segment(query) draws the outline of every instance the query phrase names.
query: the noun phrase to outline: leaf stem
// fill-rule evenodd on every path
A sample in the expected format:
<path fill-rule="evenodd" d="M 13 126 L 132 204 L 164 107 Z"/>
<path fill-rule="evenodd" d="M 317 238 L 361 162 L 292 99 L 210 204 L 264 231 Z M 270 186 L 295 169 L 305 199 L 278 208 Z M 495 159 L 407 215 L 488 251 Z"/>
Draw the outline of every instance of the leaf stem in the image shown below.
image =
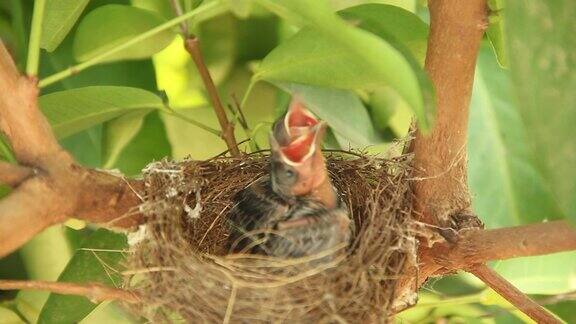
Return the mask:
<path fill-rule="evenodd" d="M 213 1 L 175 18 L 153 28 L 137 36 L 126 42 L 114 47 L 109 50 L 82 63 L 76 65 L 47 77 L 41 80 L 38 87 L 42 88 L 59 81 L 101 62 L 106 58 L 133 45 L 151 37 L 165 30 L 173 27 L 188 19 L 195 17 L 200 20 L 203 17 L 211 17 L 228 10 L 227 6 L 224 6 L 221 1 Z"/>
<path fill-rule="evenodd" d="M 30 36 L 28 50 L 28 56 L 27 60 L 26 71 L 27 75 L 37 75 L 39 66 L 40 52 L 40 41 L 42 30 L 42 23 L 44 15 L 45 0 L 35 0 L 34 5 Z"/>
<path fill-rule="evenodd" d="M 220 137 L 222 136 L 221 132 L 218 130 L 210 127 L 204 124 L 186 116 L 175 111 L 176 110 L 168 109 L 162 109 L 161 111 L 167 114 L 175 117 L 185 121 L 204 130 L 217 136 Z"/>

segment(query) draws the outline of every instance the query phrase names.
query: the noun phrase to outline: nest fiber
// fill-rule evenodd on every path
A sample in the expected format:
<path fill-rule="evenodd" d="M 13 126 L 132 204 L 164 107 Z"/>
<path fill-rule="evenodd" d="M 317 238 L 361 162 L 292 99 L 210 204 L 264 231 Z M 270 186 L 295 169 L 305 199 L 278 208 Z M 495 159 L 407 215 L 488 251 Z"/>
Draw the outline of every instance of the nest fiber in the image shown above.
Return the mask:
<path fill-rule="evenodd" d="M 142 301 L 135 311 L 153 322 L 171 322 L 179 320 L 194 323 L 295 323 L 331 323 L 386 322 L 396 309 L 412 302 L 413 294 L 398 291 L 402 276 L 415 267 L 415 240 L 410 231 L 411 217 L 411 197 L 408 183 L 409 163 L 407 155 L 392 160 L 344 154 L 327 156 L 328 168 L 334 184 L 346 204 L 355 223 L 356 233 L 349 247 L 308 257 L 295 259 L 279 259 L 258 255 L 226 254 L 225 248 L 228 232 L 226 217 L 231 207 L 234 194 L 267 173 L 269 160 L 266 155 L 250 156 L 239 159 L 221 158 L 208 161 L 158 162 L 149 165 L 144 171 L 146 194 L 141 210 L 147 219 L 145 238 L 134 246 L 129 265 L 135 275 L 131 281 L 132 289 L 140 294 Z M 326 258 L 326 253 L 334 253 L 332 257 Z"/>

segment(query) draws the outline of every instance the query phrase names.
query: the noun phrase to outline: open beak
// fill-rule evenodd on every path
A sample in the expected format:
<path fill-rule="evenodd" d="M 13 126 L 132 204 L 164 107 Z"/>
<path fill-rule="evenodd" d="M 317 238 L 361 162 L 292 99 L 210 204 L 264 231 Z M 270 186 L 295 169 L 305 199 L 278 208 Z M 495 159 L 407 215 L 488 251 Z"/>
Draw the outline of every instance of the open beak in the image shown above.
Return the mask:
<path fill-rule="evenodd" d="M 303 103 L 297 99 L 294 99 L 291 104 L 285 116 L 276 122 L 274 126 L 271 138 L 271 149 L 280 155 L 282 162 L 292 166 L 298 166 L 310 159 L 320 146 L 325 130 L 325 123 L 318 120 L 310 111 L 306 109 Z"/>

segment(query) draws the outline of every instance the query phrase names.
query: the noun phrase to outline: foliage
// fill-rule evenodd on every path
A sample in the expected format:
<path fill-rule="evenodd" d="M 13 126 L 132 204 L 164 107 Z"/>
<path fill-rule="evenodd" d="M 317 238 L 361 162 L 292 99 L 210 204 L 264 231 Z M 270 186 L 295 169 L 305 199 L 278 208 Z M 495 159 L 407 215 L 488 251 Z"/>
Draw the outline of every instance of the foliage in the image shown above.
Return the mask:
<path fill-rule="evenodd" d="M 236 138 L 251 140 L 242 149 L 251 150 L 267 147 L 267 133 L 272 121 L 287 108 L 287 93 L 298 95 L 331 127 L 330 148 L 363 148 L 374 145 L 373 153 L 405 134 L 413 115 L 423 130 L 433 127 L 434 105 L 433 89 L 423 69 L 428 31 L 425 8 L 416 0 L 335 0 L 327 1 L 289 0 L 183 0 L 191 32 L 199 37 L 204 55 L 225 104 L 232 106 L 238 101 L 247 120 L 246 128 L 236 122 Z M 115 168 L 134 176 L 148 163 L 165 157 L 205 159 L 227 150 L 222 140 L 208 130 L 219 127 L 198 75 L 177 34 L 179 25 L 167 1 L 139 0 L 46 0 L 39 45 L 40 54 L 41 106 L 62 143 L 80 163 L 94 167 Z M 574 1 L 511 1 L 489 0 L 490 14 L 487 36 L 495 56 L 484 43 L 477 66 L 469 126 L 469 185 L 473 195 L 473 207 L 489 228 L 518 225 L 565 217 L 576 222 L 575 151 L 576 40 L 573 19 L 576 9 Z M 103 231 L 52 228 L 19 251 L 17 262 L 0 261 L 0 276 L 13 277 L 16 272 L 31 279 L 111 282 L 105 269 L 117 269 L 121 254 L 77 250 L 77 246 L 116 250 L 124 248 L 124 237 Z M 433 292 L 425 293 L 421 304 L 402 316 L 407 321 L 432 321 L 443 318 L 456 323 L 482 316 L 486 322 L 508 323 L 524 319 L 468 277 L 446 278 L 430 286 Z M 54 322 L 59 314 L 67 314 L 65 321 L 99 322 L 104 318 L 128 318 L 112 305 L 100 305 L 88 318 L 95 305 L 80 297 L 49 296 L 25 292 L 16 297 L 0 295 L 0 323 L 9 322 Z M 513 260 L 495 264 L 497 270 L 524 291 L 543 297 L 576 289 L 576 252 Z M 8 0 L 0 2 L 0 37 L 6 42 L 21 68 L 25 66 L 34 1 Z M 548 306 L 569 322 L 574 302 L 566 301 Z M 0 157 L 10 160 L 10 149 L 0 140 Z"/>

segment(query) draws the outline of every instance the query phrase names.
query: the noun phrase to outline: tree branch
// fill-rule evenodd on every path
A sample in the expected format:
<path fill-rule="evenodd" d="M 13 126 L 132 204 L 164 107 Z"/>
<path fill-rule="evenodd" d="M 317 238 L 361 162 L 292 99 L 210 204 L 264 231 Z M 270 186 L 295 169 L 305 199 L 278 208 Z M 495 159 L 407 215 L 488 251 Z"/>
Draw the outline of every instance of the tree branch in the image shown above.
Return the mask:
<path fill-rule="evenodd" d="M 544 223 L 506 228 L 486 230 L 463 230 L 456 243 L 452 244 L 447 242 L 435 244 L 429 251 L 434 263 L 450 271 L 457 269 L 465 269 L 473 265 L 490 261 L 521 257 L 543 255 L 566 251 L 576 250 L 576 229 L 566 221 L 554 221 Z"/>
<path fill-rule="evenodd" d="M 0 280 L 0 290 L 41 290 L 64 295 L 74 295 L 83 296 L 94 302 L 99 302 L 111 300 L 117 300 L 129 303 L 136 303 L 140 301 L 139 296 L 135 293 L 122 289 L 109 287 L 98 283 L 90 283 L 82 284 L 63 282 L 33 281 L 17 280 Z"/>
<path fill-rule="evenodd" d="M 2 161 L 0 161 L 0 184 L 4 184 L 12 187 L 16 187 L 29 177 L 34 173 L 33 169 L 17 165 Z"/>
<path fill-rule="evenodd" d="M 487 14 L 486 0 L 429 0 L 430 22 L 430 30 L 425 67 L 435 87 L 437 103 L 437 115 L 436 122 L 430 134 L 426 135 L 418 130 L 412 148 L 415 156 L 414 165 L 418 180 L 413 184 L 416 199 L 415 210 L 423 222 L 448 227 L 450 216 L 470 208 L 470 199 L 466 183 L 466 149 L 468 110 L 471 94 L 477 55 L 486 24 Z"/>
<path fill-rule="evenodd" d="M 38 89 L 35 79 L 26 77 L 19 74 L 3 43 L 0 42 L 0 128 L 13 149 L 17 161 L 27 167 L 0 163 L 0 180 L 12 185 L 17 185 L 14 191 L 0 201 L 0 257 L 12 252 L 48 226 L 65 221 L 68 217 L 73 216 L 92 222 L 108 222 L 119 219 L 115 226 L 131 226 L 141 221 L 139 213 L 132 211 L 139 203 L 137 190 L 143 189 L 139 181 L 128 181 L 121 177 L 106 173 L 80 167 L 67 152 L 61 148 L 52 132 L 49 124 L 37 106 Z"/>
<path fill-rule="evenodd" d="M 467 270 L 473 274 L 516 307 L 531 318 L 538 323 L 562 323 L 547 310 L 520 291 L 497 273 L 486 265 L 479 265 Z"/>

